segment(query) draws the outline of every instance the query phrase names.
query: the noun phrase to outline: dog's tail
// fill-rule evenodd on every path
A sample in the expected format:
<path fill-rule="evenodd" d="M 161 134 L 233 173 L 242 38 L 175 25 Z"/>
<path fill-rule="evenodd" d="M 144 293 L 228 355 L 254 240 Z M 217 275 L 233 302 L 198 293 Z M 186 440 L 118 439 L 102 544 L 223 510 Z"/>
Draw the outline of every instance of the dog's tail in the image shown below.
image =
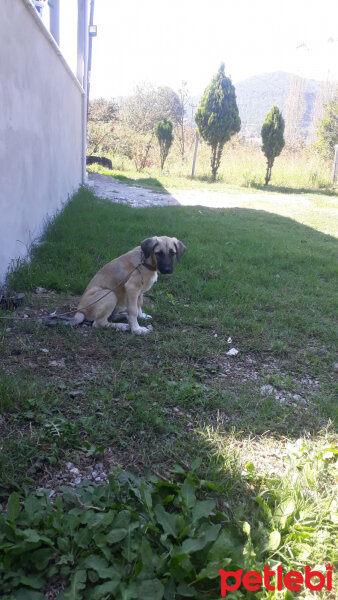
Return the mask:
<path fill-rule="evenodd" d="M 81 312 L 76 312 L 75 316 L 73 317 L 62 316 L 54 315 L 50 315 L 44 318 L 44 323 L 51 326 L 56 325 L 57 321 L 57 320 L 61 320 L 65 325 L 77 326 L 84 322 L 85 320 L 85 315 Z"/>
<path fill-rule="evenodd" d="M 72 319 L 70 319 L 72 325 L 78 325 L 82 323 L 85 319 L 85 315 L 81 312 L 78 311 Z"/>

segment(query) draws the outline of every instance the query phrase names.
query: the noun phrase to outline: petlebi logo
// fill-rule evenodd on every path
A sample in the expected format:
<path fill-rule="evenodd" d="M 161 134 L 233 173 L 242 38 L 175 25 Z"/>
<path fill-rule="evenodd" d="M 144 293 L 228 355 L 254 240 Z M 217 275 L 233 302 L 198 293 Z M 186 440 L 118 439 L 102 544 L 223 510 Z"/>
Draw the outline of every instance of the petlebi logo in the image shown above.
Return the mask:
<path fill-rule="evenodd" d="M 271 570 L 269 566 L 265 565 L 262 574 L 256 571 L 249 571 L 244 573 L 243 568 L 236 571 L 226 571 L 219 568 L 219 572 L 221 579 L 221 597 L 225 597 L 228 592 L 237 591 L 242 584 L 247 591 L 258 591 L 263 587 L 270 591 L 281 591 L 284 589 L 291 591 L 297 591 L 301 590 L 302 586 L 312 591 L 319 591 L 324 588 L 331 592 L 332 588 L 332 579 L 333 565 L 329 564 L 325 566 L 326 570 L 326 575 L 317 570 L 311 570 L 310 566 L 305 566 L 304 574 L 298 571 L 289 571 L 284 574 L 282 566 L 278 566 L 276 570 Z"/>

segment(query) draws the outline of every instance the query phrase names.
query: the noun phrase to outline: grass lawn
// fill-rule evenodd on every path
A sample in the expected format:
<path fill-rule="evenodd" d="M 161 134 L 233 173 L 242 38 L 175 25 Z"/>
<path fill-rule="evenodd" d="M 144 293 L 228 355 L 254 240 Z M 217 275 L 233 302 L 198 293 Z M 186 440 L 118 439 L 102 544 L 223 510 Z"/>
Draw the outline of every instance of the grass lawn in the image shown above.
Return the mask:
<path fill-rule="evenodd" d="M 220 591 L 218 568 L 232 570 L 282 564 L 285 570 L 304 570 L 305 564 L 325 572 L 325 563 L 334 561 L 335 531 L 334 447 L 337 403 L 334 384 L 337 368 L 335 318 L 337 314 L 337 243 L 335 238 L 283 216 L 251 209 L 214 210 L 203 207 L 179 207 L 135 209 L 96 199 L 89 191 L 82 189 L 48 227 L 41 244 L 32 249 L 31 262 L 18 264 L 8 278 L 14 290 L 26 292 L 25 305 L 14 314 L 2 311 L 0 325 L 0 492 L 3 503 L 11 492 L 8 517 L 0 522 L 0 579 L 5 587 L 5 600 L 54 598 L 65 587 L 58 599 L 163 598 L 216 598 Z M 177 236 L 188 248 L 172 276 L 162 276 L 147 295 L 146 312 L 152 313 L 154 332 L 145 337 L 87 327 L 46 326 L 38 319 L 52 310 L 62 313 L 73 310 L 92 275 L 105 263 L 153 235 Z M 292 598 L 283 592 L 251 594 L 241 588 L 226 598 Z M 108 485 L 97 476 L 98 485 L 74 483 L 76 478 L 94 481 L 93 471 L 107 474 L 116 467 L 124 469 L 120 476 L 116 470 Z M 40 551 L 43 565 L 30 581 L 26 574 L 33 570 L 29 554 Z M 105 568 L 118 565 L 113 587 Z M 52 490 L 52 501 L 44 491 L 30 494 L 38 488 Z M 73 530 L 65 515 L 70 511 L 75 520 Z M 315 597 L 334 598 L 325 589 Z M 233 347 L 240 351 L 236 357 L 226 354 Z M 313 597 L 302 588 L 300 598 Z M 43 294 L 34 293 L 38 286 L 48 290 Z M 1 549 L 6 549 L 7 558 L 1 562 Z M 65 483 L 73 489 L 59 493 Z M 22 591 L 10 596 L 11 587 Z"/>

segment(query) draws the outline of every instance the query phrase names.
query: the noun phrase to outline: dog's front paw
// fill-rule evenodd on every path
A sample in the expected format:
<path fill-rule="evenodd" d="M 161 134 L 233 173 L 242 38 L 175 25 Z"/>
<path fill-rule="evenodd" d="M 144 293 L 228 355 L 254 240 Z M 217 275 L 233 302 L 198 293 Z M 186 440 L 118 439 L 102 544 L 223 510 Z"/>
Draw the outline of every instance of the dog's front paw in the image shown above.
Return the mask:
<path fill-rule="evenodd" d="M 128 331 L 130 328 L 129 324 L 125 323 L 111 323 L 111 326 L 120 331 Z"/>
<path fill-rule="evenodd" d="M 145 335 L 151 332 L 152 330 L 152 328 L 148 327 L 143 327 L 139 326 L 139 327 L 132 330 L 132 334 L 133 333 L 137 335 Z"/>
<path fill-rule="evenodd" d="M 141 311 L 140 311 L 138 315 L 138 318 L 149 320 L 152 319 L 152 316 Z"/>

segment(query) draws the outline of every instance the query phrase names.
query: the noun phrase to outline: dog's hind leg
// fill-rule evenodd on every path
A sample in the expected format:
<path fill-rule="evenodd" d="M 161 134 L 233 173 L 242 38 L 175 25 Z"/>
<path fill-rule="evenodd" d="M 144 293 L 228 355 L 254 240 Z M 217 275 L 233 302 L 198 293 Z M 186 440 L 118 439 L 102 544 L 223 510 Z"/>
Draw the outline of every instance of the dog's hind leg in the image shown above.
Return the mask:
<path fill-rule="evenodd" d="M 102 299 L 95 308 L 95 318 L 93 322 L 93 327 L 109 327 L 113 328 L 117 330 L 124 331 L 129 330 L 130 326 L 126 323 L 115 323 L 108 321 L 108 319 L 114 310 L 117 302 L 117 298 L 115 294 L 111 292 L 107 297 Z"/>

